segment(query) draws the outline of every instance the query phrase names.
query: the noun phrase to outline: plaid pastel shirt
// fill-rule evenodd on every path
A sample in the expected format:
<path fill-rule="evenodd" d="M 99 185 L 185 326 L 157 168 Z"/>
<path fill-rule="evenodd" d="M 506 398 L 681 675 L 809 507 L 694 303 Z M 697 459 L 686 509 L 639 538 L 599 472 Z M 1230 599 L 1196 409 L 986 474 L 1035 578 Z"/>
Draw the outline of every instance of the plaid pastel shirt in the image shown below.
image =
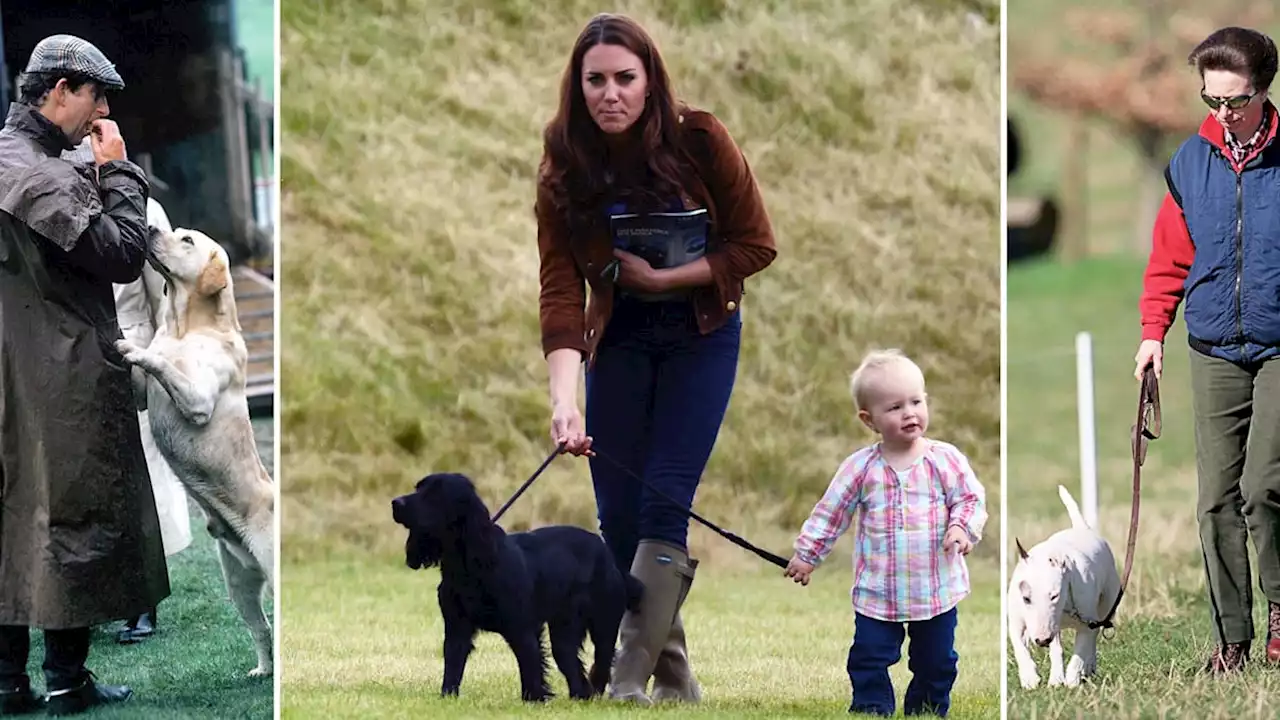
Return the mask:
<path fill-rule="evenodd" d="M 986 524 L 985 493 L 965 456 L 954 445 L 932 439 L 922 457 L 902 472 L 894 470 L 884 459 L 879 442 L 855 452 L 840 465 L 827 490 L 803 526 L 793 548 L 800 559 L 818 567 L 854 519 L 858 519 L 851 598 L 855 612 L 883 621 L 904 622 L 927 620 L 950 610 L 971 592 L 967 567 L 963 555 L 945 553 L 941 545 L 947 529 L 953 525 L 961 527 L 976 545 Z"/>

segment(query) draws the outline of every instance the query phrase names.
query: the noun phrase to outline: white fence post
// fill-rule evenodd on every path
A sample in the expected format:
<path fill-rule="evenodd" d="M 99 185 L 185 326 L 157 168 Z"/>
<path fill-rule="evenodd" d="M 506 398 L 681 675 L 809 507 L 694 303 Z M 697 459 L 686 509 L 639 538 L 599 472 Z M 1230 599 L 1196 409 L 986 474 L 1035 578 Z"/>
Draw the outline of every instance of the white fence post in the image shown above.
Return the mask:
<path fill-rule="evenodd" d="M 1077 397 L 1081 482 L 1081 495 L 1082 513 L 1087 523 L 1092 527 L 1097 527 L 1097 492 L 1094 393 L 1091 335 L 1087 332 L 1080 332 L 1076 335 L 1077 377 Z"/>

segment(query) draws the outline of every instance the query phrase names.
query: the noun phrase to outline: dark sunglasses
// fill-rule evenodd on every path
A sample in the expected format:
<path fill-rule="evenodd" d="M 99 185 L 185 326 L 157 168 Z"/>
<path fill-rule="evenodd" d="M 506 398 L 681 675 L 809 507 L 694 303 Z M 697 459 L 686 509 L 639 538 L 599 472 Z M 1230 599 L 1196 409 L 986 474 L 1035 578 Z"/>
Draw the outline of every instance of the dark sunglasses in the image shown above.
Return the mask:
<path fill-rule="evenodd" d="M 1202 88 L 1201 94 L 1201 98 L 1209 108 L 1216 110 L 1224 104 L 1231 110 L 1238 110 L 1247 106 L 1258 93 L 1256 90 L 1252 93 L 1228 97 L 1215 97 L 1207 95 Z"/>

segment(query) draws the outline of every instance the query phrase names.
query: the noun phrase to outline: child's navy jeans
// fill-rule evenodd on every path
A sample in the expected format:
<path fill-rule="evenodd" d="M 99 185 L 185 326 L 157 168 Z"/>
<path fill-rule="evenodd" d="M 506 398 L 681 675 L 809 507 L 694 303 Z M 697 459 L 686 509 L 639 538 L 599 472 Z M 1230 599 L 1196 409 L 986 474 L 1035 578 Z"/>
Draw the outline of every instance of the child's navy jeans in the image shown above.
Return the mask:
<path fill-rule="evenodd" d="M 954 608 L 929 620 L 905 623 L 887 622 L 856 613 L 854 638 L 848 656 L 847 669 L 852 687 L 852 703 L 849 711 L 890 716 L 895 711 L 895 696 L 888 668 L 900 660 L 904 636 L 910 637 L 908 666 L 912 674 L 904 699 L 904 714 L 908 716 L 930 714 L 945 717 L 949 711 L 951 691 L 958 674 L 958 654 L 954 647 L 958 611 Z"/>
<path fill-rule="evenodd" d="M 690 301 L 650 302 L 619 296 L 599 347 L 594 367 L 586 374 L 586 431 L 593 439 L 593 446 L 639 475 L 687 509 L 692 506 L 694 495 L 723 421 L 736 376 L 741 328 L 740 314 L 734 312 L 723 326 L 704 336 L 698 330 Z M 606 460 L 591 458 L 590 462 L 601 532 L 622 571 L 628 572 L 640 539 L 662 540 L 682 548 L 687 547 L 688 516 Z"/>

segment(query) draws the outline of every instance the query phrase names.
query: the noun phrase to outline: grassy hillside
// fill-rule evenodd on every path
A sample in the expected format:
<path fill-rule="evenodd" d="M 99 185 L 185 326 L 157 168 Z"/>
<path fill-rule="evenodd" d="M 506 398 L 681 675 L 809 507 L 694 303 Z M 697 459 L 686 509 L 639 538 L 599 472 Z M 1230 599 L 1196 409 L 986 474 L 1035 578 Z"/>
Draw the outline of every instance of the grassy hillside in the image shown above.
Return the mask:
<path fill-rule="evenodd" d="M 537 322 L 538 268 L 532 207 L 541 131 L 556 105 L 556 88 L 577 31 L 601 6 L 587 2 L 355 0 L 287 4 L 283 10 L 282 467 L 286 563 L 362 549 L 394 559 L 404 541 L 390 521 L 387 503 L 428 471 L 457 470 L 473 476 L 492 507 L 502 502 L 550 451 L 544 367 Z M 779 260 L 750 283 L 738 388 L 696 504 L 708 517 L 783 552 L 843 456 L 870 439 L 853 417 L 846 382 L 861 355 L 874 346 L 902 346 L 925 367 L 934 404 L 933 432 L 970 453 L 991 500 L 990 538 L 999 532 L 1000 89 L 998 3 L 779 0 L 690 3 L 653 1 L 617 4 L 650 28 L 666 57 L 678 94 L 720 116 L 742 146 L 759 180 L 778 235 Z M 586 462 L 562 457 L 505 517 L 513 528 L 559 521 L 596 526 Z M 695 549 L 755 564 L 756 559 L 718 539 L 695 533 Z M 979 547 L 992 562 L 998 541 Z"/>
<path fill-rule="evenodd" d="M 1069 267 L 1038 263 L 1012 269 L 1008 278 L 1007 462 L 1008 546 L 1012 564 L 1014 535 L 1028 548 L 1069 523 L 1055 487 L 1062 483 L 1081 502 L 1074 347 L 1074 334 L 1085 330 L 1093 335 L 1099 526 L 1122 570 L 1129 526 L 1132 477 L 1129 431 L 1136 418 L 1139 385 L 1132 376 L 1139 335 L 1137 301 L 1141 288 L 1142 263 L 1133 260 L 1101 259 Z M 1214 644 L 1195 514 L 1196 476 L 1185 326 L 1179 320 L 1169 334 L 1161 384 L 1162 438 L 1151 442 L 1143 469 L 1138 541 L 1130 584 L 1118 611 L 1114 637 L 1100 641 L 1099 672 L 1094 683 L 1075 691 L 1045 687 L 1023 692 L 1011 654 L 1007 659 L 1010 719 L 1095 717 L 1124 718 L 1180 716 L 1210 718 L 1275 718 L 1280 711 L 1280 674 L 1257 663 L 1245 677 L 1213 682 L 1197 672 Z M 1255 622 L 1260 634 L 1253 657 L 1258 660 L 1265 632 L 1265 602 L 1255 597 Z M 1042 684 L 1048 677 L 1048 652 L 1036 650 Z"/>

